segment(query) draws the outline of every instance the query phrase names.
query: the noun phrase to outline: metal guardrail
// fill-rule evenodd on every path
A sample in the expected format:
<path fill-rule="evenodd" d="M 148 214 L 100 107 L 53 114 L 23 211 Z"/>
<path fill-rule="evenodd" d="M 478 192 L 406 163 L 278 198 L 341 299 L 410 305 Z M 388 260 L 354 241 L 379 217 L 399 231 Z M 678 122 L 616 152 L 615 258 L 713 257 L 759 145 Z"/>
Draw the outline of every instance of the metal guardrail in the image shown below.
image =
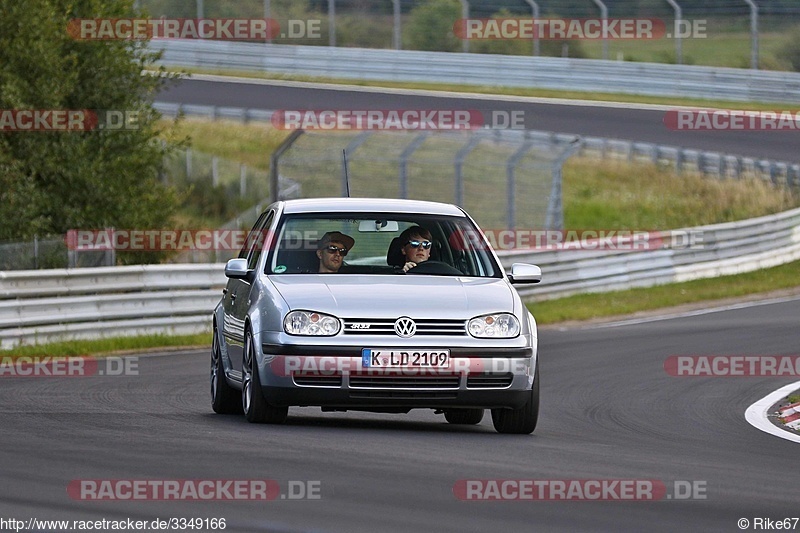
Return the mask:
<path fill-rule="evenodd" d="M 174 67 L 189 67 L 235 71 L 253 71 L 350 79 L 500 86 L 579 91 L 739 101 L 778 102 L 795 103 L 800 100 L 800 73 L 617 61 L 540 57 L 348 48 L 193 40 L 153 40 L 150 45 L 154 50 L 164 50 L 162 65 Z"/>
<path fill-rule="evenodd" d="M 0 272 L 0 347 L 7 349 L 21 343 L 42 343 L 71 338 L 90 338 L 154 333 L 183 334 L 209 330 L 211 313 L 226 282 L 222 264 L 195 265 L 155 265 L 64 270 Z M 544 274 L 542 284 L 521 289 L 524 296 L 544 299 L 584 292 L 599 292 L 649 286 L 751 271 L 800 259 L 800 209 L 743 221 L 664 232 L 663 243 L 682 242 L 685 235 L 701 236 L 701 247 L 677 247 L 668 245 L 648 251 L 590 250 L 528 251 L 522 250 L 501 252 L 501 260 L 506 267 L 515 262 L 531 262 L 541 265 Z"/>
<path fill-rule="evenodd" d="M 742 273 L 775 266 L 800 259 L 800 208 L 781 213 L 742 221 L 668 231 L 661 236 L 662 242 L 676 244 L 658 249 L 639 251 L 602 250 L 515 251 L 500 256 L 504 266 L 508 267 L 514 262 L 528 262 L 537 264 L 543 269 L 543 280 L 540 285 L 521 289 L 521 294 L 539 299 L 557 298 L 585 292 L 605 292 Z"/>
<path fill-rule="evenodd" d="M 6 349 L 21 343 L 44 343 L 76 338 L 92 338 L 159 333 L 177 335 L 197 333 L 208 329 L 213 308 L 220 296 L 226 281 L 223 264 L 157 265 L 0 272 L 0 348 Z"/>

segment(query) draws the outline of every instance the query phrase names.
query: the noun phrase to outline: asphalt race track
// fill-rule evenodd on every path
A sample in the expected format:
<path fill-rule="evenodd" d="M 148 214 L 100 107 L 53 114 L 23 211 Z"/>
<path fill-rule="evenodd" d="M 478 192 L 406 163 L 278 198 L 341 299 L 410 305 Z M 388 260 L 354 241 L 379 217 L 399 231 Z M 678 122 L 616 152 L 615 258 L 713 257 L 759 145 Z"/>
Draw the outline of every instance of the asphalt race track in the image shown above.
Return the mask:
<path fill-rule="evenodd" d="M 565 104 L 534 102 L 519 102 L 486 95 L 479 99 L 463 98 L 448 92 L 444 97 L 394 94 L 372 90 L 355 92 L 346 88 L 307 86 L 282 82 L 254 81 L 241 83 L 192 79 L 183 79 L 157 96 L 159 101 L 199 105 L 210 105 L 262 109 L 314 109 L 318 110 L 419 109 L 480 110 L 486 119 L 493 110 L 509 112 L 522 110 L 526 128 L 540 130 L 654 143 L 790 162 L 798 162 L 797 147 L 800 143 L 800 131 L 671 131 L 664 124 L 665 111 L 661 109 L 638 109 L 633 106 L 611 107 L 575 103 Z M 776 112 L 792 106 L 775 107 Z"/>
<path fill-rule="evenodd" d="M 567 330 L 545 329 L 540 332 L 542 410 L 537 431 L 531 436 L 506 436 L 495 433 L 487 416 L 479 426 L 452 426 L 430 411 L 413 411 L 408 415 L 322 413 L 316 408 L 292 409 L 286 426 L 252 425 L 239 416 L 214 415 L 210 408 L 208 379 L 209 353 L 197 352 L 139 357 L 137 375 L 120 376 L 0 378 L 2 445 L 0 452 L 0 518 L 82 520 L 210 517 L 227 519 L 227 531 L 565 531 L 738 531 L 738 519 L 798 517 L 797 445 L 756 430 L 745 421 L 744 412 L 753 401 L 798 378 L 740 377 L 670 377 L 662 366 L 670 355 L 785 355 L 798 354 L 800 299 L 786 302 L 635 325 Z M 268 479 L 276 481 L 286 496 L 290 482 L 318 481 L 320 499 L 257 501 L 84 501 L 73 499 L 66 490 L 73 479 L 204 480 Z M 452 491 L 457 481 L 474 479 L 601 480 L 659 480 L 673 497 L 676 480 L 702 487 L 703 499 L 644 501 L 461 501 Z"/>
<path fill-rule="evenodd" d="M 747 407 L 771 391 L 799 379 L 767 377 L 671 377 L 663 366 L 671 355 L 798 355 L 800 299 L 697 316 L 610 327 L 540 331 L 542 405 L 538 430 L 528 437 L 495 434 L 488 414 L 479 426 L 453 426 L 428 410 L 408 414 L 322 413 L 316 408 L 291 409 L 287 425 L 248 425 L 242 416 L 221 416 L 211 412 L 208 378 L 209 355 L 206 351 L 148 355 L 134 359 L 138 373 L 123 376 L 49 377 L 0 377 L 0 433 L 0 529 L 10 529 L 1 520 L 144 520 L 179 518 L 225 518 L 227 531 L 331 532 L 418 531 L 741 531 L 736 522 L 746 517 L 752 530 L 757 518 L 776 520 L 800 516 L 796 444 L 756 430 L 744 420 Z M 163 101 L 269 109 L 313 108 L 350 109 L 433 109 L 524 110 L 528 128 L 630 139 L 796 162 L 798 133 L 672 133 L 663 125 L 663 110 L 511 102 L 489 96 L 479 100 L 395 95 L 279 85 L 216 83 L 186 79 L 158 98 Z M 456 495 L 465 480 L 606 480 L 650 480 L 666 488 L 666 495 L 656 501 L 461 501 Z M 86 501 L 68 489 L 82 480 L 273 480 L 279 489 L 272 501 Z M 291 500 L 300 486 L 319 491 L 319 498 Z M 678 491 L 688 485 L 699 488 L 694 494 Z"/>

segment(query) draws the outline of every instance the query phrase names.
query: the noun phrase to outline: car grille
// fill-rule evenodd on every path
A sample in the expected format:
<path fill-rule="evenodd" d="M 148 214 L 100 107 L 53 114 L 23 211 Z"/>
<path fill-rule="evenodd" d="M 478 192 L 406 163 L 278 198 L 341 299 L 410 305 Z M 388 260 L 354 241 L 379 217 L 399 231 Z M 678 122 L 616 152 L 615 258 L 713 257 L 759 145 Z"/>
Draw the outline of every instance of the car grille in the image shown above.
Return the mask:
<path fill-rule="evenodd" d="M 344 319 L 344 328 L 343 333 L 346 335 L 389 335 L 396 336 L 394 328 L 395 319 L 357 318 Z M 466 335 L 466 328 L 464 320 L 441 319 L 414 319 L 416 326 L 416 331 L 415 335 L 456 335 L 461 336 Z"/>
<path fill-rule="evenodd" d="M 312 374 L 294 374 L 293 379 L 296 385 L 303 386 L 340 387 L 342 383 L 342 376 L 339 374 L 330 375 Z"/>
<path fill-rule="evenodd" d="M 510 386 L 514 377 L 512 373 L 504 373 L 500 374 L 496 373 L 484 373 L 482 374 L 472 374 L 467 376 L 467 388 L 505 388 Z"/>
<path fill-rule="evenodd" d="M 395 390 L 391 391 L 361 390 L 350 390 L 350 398 L 359 399 L 384 400 L 452 400 L 457 398 L 457 391 L 440 391 L 415 390 L 413 391 L 399 391 Z"/>
<path fill-rule="evenodd" d="M 421 376 L 360 376 L 350 375 L 350 388 L 406 389 L 410 388 L 417 389 L 458 389 L 459 385 L 460 376 L 456 375 L 448 376 L 433 376 L 429 377 Z"/>

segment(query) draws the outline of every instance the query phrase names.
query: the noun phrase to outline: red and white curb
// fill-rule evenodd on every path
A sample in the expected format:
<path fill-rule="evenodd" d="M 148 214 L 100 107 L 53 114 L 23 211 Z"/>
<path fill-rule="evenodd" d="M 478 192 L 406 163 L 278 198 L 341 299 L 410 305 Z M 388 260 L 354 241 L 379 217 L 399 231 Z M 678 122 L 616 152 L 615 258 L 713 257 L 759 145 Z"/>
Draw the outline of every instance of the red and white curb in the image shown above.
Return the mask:
<path fill-rule="evenodd" d="M 771 407 L 791 393 L 800 388 L 800 381 L 785 386 L 773 392 L 751 405 L 745 412 L 745 417 L 748 423 L 760 430 L 778 437 L 795 442 L 800 443 L 800 434 L 784 430 L 774 425 L 768 418 L 768 412 Z M 800 402 L 781 409 L 780 417 L 786 426 L 793 429 L 800 429 Z"/>
<path fill-rule="evenodd" d="M 800 428 L 800 402 L 797 402 L 781 409 L 779 418 L 786 427 L 796 430 Z"/>

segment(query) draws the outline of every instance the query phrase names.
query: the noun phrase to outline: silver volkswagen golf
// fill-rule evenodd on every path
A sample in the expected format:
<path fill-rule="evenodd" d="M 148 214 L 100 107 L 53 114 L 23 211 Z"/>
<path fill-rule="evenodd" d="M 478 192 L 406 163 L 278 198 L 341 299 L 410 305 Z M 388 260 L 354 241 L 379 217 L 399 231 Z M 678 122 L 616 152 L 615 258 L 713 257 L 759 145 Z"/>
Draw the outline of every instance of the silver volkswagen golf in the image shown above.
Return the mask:
<path fill-rule="evenodd" d="M 532 433 L 536 427 L 539 405 L 539 379 L 536 324 L 512 284 L 540 282 L 542 272 L 536 265 L 514 264 L 508 274 L 473 220 L 458 206 L 434 202 L 354 198 L 325 198 L 276 202 L 267 208 L 253 227 L 239 256 L 226 264 L 225 273 L 229 280 L 213 316 L 213 340 L 210 377 L 213 410 L 218 413 L 244 413 L 249 422 L 283 423 L 291 406 L 319 406 L 324 411 L 354 410 L 404 414 L 415 408 L 433 409 L 452 424 L 478 424 L 488 408 L 496 431 L 503 433 Z"/>

